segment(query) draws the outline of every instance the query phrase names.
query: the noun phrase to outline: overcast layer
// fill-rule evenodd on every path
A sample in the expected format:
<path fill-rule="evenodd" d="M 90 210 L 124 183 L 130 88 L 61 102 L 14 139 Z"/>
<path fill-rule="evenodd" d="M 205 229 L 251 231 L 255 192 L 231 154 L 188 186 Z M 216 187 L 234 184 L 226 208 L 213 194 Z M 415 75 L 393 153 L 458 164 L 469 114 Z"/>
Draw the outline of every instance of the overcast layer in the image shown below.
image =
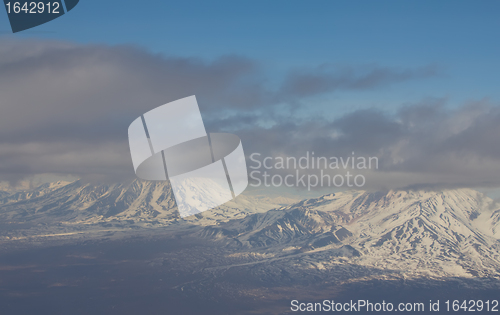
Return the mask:
<path fill-rule="evenodd" d="M 268 87 L 265 73 L 257 61 L 239 56 L 224 56 L 211 61 L 197 59 L 156 55 L 135 47 L 85 46 L 59 42 L 37 41 L 4 41 L 0 44 L 0 180 L 13 181 L 39 174 L 72 174 L 83 178 L 115 181 L 134 177 L 127 141 L 127 127 L 136 117 L 151 109 L 168 102 L 196 94 L 208 132 L 229 131 L 240 136 L 247 156 L 254 152 L 274 156 L 302 156 L 309 150 L 319 156 L 349 156 L 354 152 L 358 155 L 379 157 L 380 169 L 374 172 L 366 172 L 367 188 L 374 189 L 414 187 L 500 187 L 500 107 L 485 100 L 478 100 L 450 109 L 445 100 L 428 98 L 417 104 L 406 104 L 394 113 L 375 109 L 358 110 L 332 120 L 322 117 L 299 117 L 295 114 L 302 106 L 313 106 L 309 97 L 344 90 L 376 89 L 406 81 L 423 80 L 439 74 L 437 67 L 430 65 L 409 69 L 390 68 L 382 65 L 337 67 L 322 65 L 312 69 L 291 69 L 276 88 Z"/>

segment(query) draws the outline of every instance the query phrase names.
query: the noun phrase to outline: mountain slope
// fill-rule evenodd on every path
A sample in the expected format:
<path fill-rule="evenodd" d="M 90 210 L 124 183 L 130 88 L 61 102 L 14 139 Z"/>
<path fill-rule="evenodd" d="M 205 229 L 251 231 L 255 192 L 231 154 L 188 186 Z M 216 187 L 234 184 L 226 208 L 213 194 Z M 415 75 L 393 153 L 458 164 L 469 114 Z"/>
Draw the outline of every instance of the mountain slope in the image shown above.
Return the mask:
<path fill-rule="evenodd" d="M 169 182 L 160 182 L 135 180 L 129 183 L 92 185 L 78 181 L 70 183 L 66 182 L 51 183 L 42 185 L 32 190 L 17 192 L 0 198 L 0 221 L 4 223 L 8 222 L 23 223 L 27 222 L 48 224 L 61 223 L 68 223 L 74 225 L 114 222 L 169 224 L 175 222 L 188 222 L 194 224 L 212 224 L 234 218 L 241 218 L 251 213 L 266 211 L 281 205 L 255 197 L 240 195 L 235 199 L 215 209 L 207 211 L 197 215 L 180 219 Z"/>
<path fill-rule="evenodd" d="M 289 246 L 316 253 L 316 257 L 325 265 L 329 265 L 332 252 L 349 245 L 357 255 L 352 255 L 351 263 L 390 270 L 397 270 L 421 272 L 437 275 L 484 276 L 497 276 L 500 271 L 500 245 L 495 236 L 498 211 L 493 210 L 494 202 L 478 192 L 467 189 L 436 192 L 412 191 L 391 191 L 384 193 L 351 192 L 327 195 L 322 197 L 303 201 L 263 214 L 256 214 L 240 220 L 233 220 L 215 227 L 207 227 L 204 231 L 206 237 L 229 237 L 237 240 L 243 245 L 254 247 L 268 247 L 268 251 L 277 252 Z"/>
<path fill-rule="evenodd" d="M 313 255 L 307 261 L 308 266 L 319 265 L 326 269 L 341 262 L 334 257 L 343 256 L 351 264 L 384 270 L 425 273 L 435 275 L 497 277 L 500 271 L 500 211 L 494 202 L 480 193 L 469 189 L 450 190 L 434 192 L 428 191 L 350 192 L 331 194 L 283 206 L 268 203 L 268 199 L 243 195 L 215 209 L 183 219 L 179 218 L 170 186 L 165 182 L 149 182 L 137 180 L 129 183 L 105 185 L 92 185 L 79 182 L 45 184 L 34 190 L 14 193 L 0 199 L 0 220 L 3 225 L 9 225 L 2 233 L 6 240 L 27 238 L 32 236 L 67 235 L 95 227 L 110 233 L 118 229 L 128 230 L 133 226 L 153 227 L 170 225 L 181 228 L 203 225 L 208 226 L 184 231 L 185 235 L 220 242 L 245 250 L 263 252 L 268 256 L 283 259 L 284 264 L 289 257 L 295 257 L 294 264 L 302 265 L 299 255 Z M 28 226 L 26 230 L 16 231 L 18 226 Z"/>
<path fill-rule="evenodd" d="M 1 191 L 0 189 L 0 199 L 1 199 L 5 198 L 11 194 L 12 193 L 5 191 Z"/>

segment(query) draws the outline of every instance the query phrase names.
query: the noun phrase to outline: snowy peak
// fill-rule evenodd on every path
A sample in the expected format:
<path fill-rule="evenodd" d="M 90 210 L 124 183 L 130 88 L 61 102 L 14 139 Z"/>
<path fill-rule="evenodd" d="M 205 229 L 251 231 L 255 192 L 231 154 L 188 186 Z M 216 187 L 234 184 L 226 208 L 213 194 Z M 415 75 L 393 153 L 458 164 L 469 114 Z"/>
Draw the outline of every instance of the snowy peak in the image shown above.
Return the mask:
<path fill-rule="evenodd" d="M 326 195 L 319 198 L 304 200 L 286 207 L 284 209 L 313 209 L 328 212 L 334 212 L 340 217 L 343 223 L 354 224 L 358 221 L 368 221 L 386 226 L 391 224 L 398 225 L 404 220 L 419 217 L 435 220 L 442 214 L 450 216 L 464 224 L 472 226 L 477 222 L 484 221 L 485 216 L 490 219 L 493 215 L 494 203 L 491 199 L 476 191 L 469 189 L 460 189 L 435 192 L 415 191 L 395 191 L 370 193 L 366 192 L 349 192 Z"/>
<path fill-rule="evenodd" d="M 175 226 L 180 228 L 197 224 L 210 226 L 189 230 L 200 237 L 284 255 L 300 255 L 311 252 L 327 257 L 346 256 L 355 264 L 394 270 L 416 270 L 440 276 L 497 276 L 500 270 L 500 210 L 491 199 L 478 192 L 468 189 L 448 190 L 435 192 L 429 191 L 349 192 L 331 194 L 282 206 L 265 202 L 266 198 L 254 198 L 242 195 L 213 210 L 181 219 L 176 208 L 172 190 L 168 182 L 153 182 L 136 180 L 128 183 L 103 185 L 86 184 L 81 182 L 47 184 L 32 190 L 7 194 L 0 199 L 0 219 L 4 223 L 24 223 L 35 228 L 20 233 L 40 233 L 42 228 L 45 234 L 64 233 L 90 226 L 115 226 L 122 229 L 127 224 L 141 224 L 149 227 L 181 223 Z M 205 193 L 210 194 L 210 184 Z"/>
<path fill-rule="evenodd" d="M 0 195 L 0 221 L 7 222 L 57 223 L 66 222 L 73 225 L 78 224 L 98 224 L 113 221 L 119 223 L 169 224 L 177 222 L 188 222 L 192 224 L 209 225 L 235 218 L 241 218 L 253 213 L 266 211 L 281 206 L 264 198 L 241 195 L 219 207 L 199 214 L 181 219 L 178 212 L 172 190 L 168 181 L 149 181 L 135 180 L 127 183 L 107 184 L 96 185 L 77 181 L 71 183 L 61 182 L 42 185 L 32 190 L 22 191 L 10 194 Z M 204 192 L 208 197 L 211 193 L 210 185 L 206 185 Z"/>
<path fill-rule="evenodd" d="M 206 228 L 203 232 L 205 237 L 218 238 L 230 238 L 244 245 L 254 247 L 269 247 L 269 250 L 280 252 L 290 247 L 304 251 L 325 252 L 326 257 L 350 248 L 349 255 L 356 264 L 399 270 L 407 270 L 441 276 L 496 276 L 500 270 L 500 248 L 498 240 L 495 236 L 499 229 L 498 222 L 500 211 L 494 211 L 494 202 L 480 193 L 469 189 L 461 189 L 436 192 L 416 191 L 391 191 L 383 193 L 354 192 L 338 193 L 301 201 L 279 209 L 249 216 L 243 219 L 233 220 L 215 227 Z"/>
<path fill-rule="evenodd" d="M 113 217 L 114 218 L 126 219 L 130 217 L 141 217 L 145 219 L 153 219 L 157 217 L 170 218 L 175 216 L 175 204 L 172 200 L 170 187 L 164 183 L 137 181 L 123 184 L 98 185 L 84 184 L 79 181 L 57 185 L 44 184 L 33 191 L 19 192 L 2 199 L 0 203 L 0 218 L 5 221 L 25 222 L 32 221 L 52 223 L 59 221 L 70 221 L 74 223 L 83 222 L 91 223 Z"/>
<path fill-rule="evenodd" d="M 231 191 L 229 190 L 229 186 L 225 183 L 227 187 L 223 187 L 221 184 L 210 178 L 187 178 L 175 183 L 174 181 L 174 192 L 179 210 L 182 217 L 186 217 L 192 215 L 211 209 L 223 204 L 232 199 Z"/>

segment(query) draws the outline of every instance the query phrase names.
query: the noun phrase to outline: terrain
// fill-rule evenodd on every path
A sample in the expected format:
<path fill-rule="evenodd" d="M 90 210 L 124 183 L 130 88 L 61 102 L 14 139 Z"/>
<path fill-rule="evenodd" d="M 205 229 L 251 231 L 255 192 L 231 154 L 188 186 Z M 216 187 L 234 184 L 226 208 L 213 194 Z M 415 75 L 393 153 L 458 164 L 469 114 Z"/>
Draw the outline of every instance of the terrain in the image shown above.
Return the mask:
<path fill-rule="evenodd" d="M 5 314 L 32 313 L 36 304 L 40 314 L 63 314 L 71 310 L 73 314 L 136 314 L 141 310 L 148 314 L 236 314 L 289 314 L 291 300 L 320 301 L 324 299 L 346 300 L 359 298 L 408 302 L 465 298 L 498 299 L 500 291 L 499 210 L 495 202 L 479 192 L 469 189 L 430 191 L 342 192 L 300 201 L 245 194 L 216 209 L 183 219 L 178 216 L 168 184 L 136 181 L 124 184 L 92 185 L 78 182 L 46 184 L 29 191 L 6 192 L 0 200 L 1 239 L 0 270 L 0 301 Z"/>

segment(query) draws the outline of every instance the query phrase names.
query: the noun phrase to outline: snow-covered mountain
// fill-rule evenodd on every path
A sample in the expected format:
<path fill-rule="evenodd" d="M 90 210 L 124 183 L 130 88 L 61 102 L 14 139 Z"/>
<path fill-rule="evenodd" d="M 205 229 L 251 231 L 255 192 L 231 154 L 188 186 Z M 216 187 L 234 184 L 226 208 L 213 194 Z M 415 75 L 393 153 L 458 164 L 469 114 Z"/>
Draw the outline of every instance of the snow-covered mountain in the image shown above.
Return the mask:
<path fill-rule="evenodd" d="M 9 192 L 0 190 L 0 199 L 2 199 L 10 195 L 11 193 Z"/>
<path fill-rule="evenodd" d="M 220 183 L 210 178 L 186 178 L 173 185 L 176 198 L 177 204 L 181 217 L 187 217 L 215 207 L 223 204 L 232 199 L 232 196 L 229 187 L 224 188 Z"/>
<path fill-rule="evenodd" d="M 46 194 L 54 191 L 61 187 L 68 185 L 71 182 L 59 181 L 58 182 L 46 183 L 39 186 L 33 189 L 18 190 L 8 191 L 3 191 L 3 196 L 1 191 L 0 193 L 0 205 L 3 205 L 9 203 L 19 202 L 42 196 Z"/>
<path fill-rule="evenodd" d="M 113 228 L 129 229 L 128 225 L 155 227 L 159 226 L 186 227 L 190 236 L 226 243 L 250 251 L 263 251 L 273 259 L 314 253 L 314 261 L 327 269 L 330 264 L 340 264 L 333 257 L 342 256 L 352 264 L 388 270 L 403 270 L 442 276 L 498 276 L 500 271 L 500 210 L 495 202 L 477 191 L 466 189 L 436 191 L 343 192 L 301 201 L 283 206 L 279 200 L 261 196 L 242 195 L 218 208 L 185 218 L 180 219 L 169 183 L 136 180 L 129 183 L 102 185 L 85 184 L 79 181 L 45 184 L 33 190 L 5 194 L 0 199 L 0 224 L 11 224 L 2 234 L 7 239 L 21 239 L 35 235 L 67 235 L 94 226 L 112 233 Z M 12 232 L 17 225 L 29 227 L 30 231 Z M 198 224 L 200 228 L 190 229 Z"/>
<path fill-rule="evenodd" d="M 271 210 L 264 214 L 255 214 L 239 220 L 233 220 L 215 227 L 206 227 L 203 232 L 204 236 L 219 239 L 224 236 L 237 240 L 241 245 L 255 248 L 264 246 L 275 252 L 284 250 L 307 251 L 325 255 L 324 265 L 333 263 L 329 257 L 340 248 L 345 249 L 347 245 L 351 263 L 390 270 L 402 270 L 428 273 L 434 275 L 473 276 L 498 276 L 500 272 L 500 244 L 498 238 L 499 225 L 498 221 L 499 213 L 493 201 L 476 191 L 467 189 L 436 192 L 412 191 L 391 191 L 384 193 L 353 192 L 333 194 L 314 199 L 305 200 L 277 210 Z"/>
<path fill-rule="evenodd" d="M 262 198 L 240 195 L 235 199 L 215 209 L 193 216 L 181 220 L 177 210 L 170 185 L 166 182 L 160 182 L 135 180 L 129 183 L 113 184 L 86 184 L 79 181 L 71 182 L 60 182 L 43 184 L 35 189 L 6 194 L 0 198 L 0 223 L 12 223 L 42 223 L 46 224 L 67 223 L 74 225 L 100 223 L 116 221 L 122 222 L 137 223 L 141 222 L 167 224 L 180 221 L 198 224 L 211 224 L 235 218 L 241 218 L 251 213 L 262 212 L 282 205 Z"/>

